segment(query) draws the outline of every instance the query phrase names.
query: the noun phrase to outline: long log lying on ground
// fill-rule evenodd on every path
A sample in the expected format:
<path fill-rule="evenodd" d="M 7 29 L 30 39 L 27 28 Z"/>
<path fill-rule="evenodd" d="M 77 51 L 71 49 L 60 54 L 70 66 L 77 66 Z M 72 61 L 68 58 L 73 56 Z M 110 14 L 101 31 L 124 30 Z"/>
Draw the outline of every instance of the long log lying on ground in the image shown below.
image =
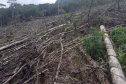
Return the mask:
<path fill-rule="evenodd" d="M 116 57 L 116 52 L 114 50 L 112 43 L 109 38 L 109 36 L 106 31 L 105 26 L 101 25 L 100 28 L 103 33 L 104 33 L 103 38 L 104 36 L 104 42 L 106 46 L 108 55 L 109 57 L 109 63 L 110 71 L 112 79 L 113 84 L 126 84 L 126 78 L 125 77 L 121 66 L 120 63 Z"/>
<path fill-rule="evenodd" d="M 29 39 L 23 39 L 25 40 L 17 41 L 15 42 L 5 46 L 1 47 L 0 48 L 0 52 L 6 49 L 13 47 L 15 45 L 21 44 Z"/>

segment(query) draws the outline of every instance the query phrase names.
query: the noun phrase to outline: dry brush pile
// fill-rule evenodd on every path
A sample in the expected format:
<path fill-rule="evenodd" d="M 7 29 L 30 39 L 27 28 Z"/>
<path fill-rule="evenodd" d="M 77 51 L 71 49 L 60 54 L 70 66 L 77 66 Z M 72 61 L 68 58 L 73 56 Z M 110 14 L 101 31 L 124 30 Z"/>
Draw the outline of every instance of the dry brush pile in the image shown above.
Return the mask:
<path fill-rule="evenodd" d="M 87 32 L 88 29 L 83 25 L 75 29 L 69 29 L 73 27 L 72 26 L 71 24 L 64 24 L 57 26 L 50 29 L 43 35 L 38 37 L 38 36 L 18 45 L 14 45 L 5 50 L 1 50 L 0 54 L 1 58 L 0 63 L 0 82 L 3 84 L 8 84 L 6 83 L 13 84 L 28 84 L 26 83 L 35 84 L 53 84 L 60 83 L 69 84 L 67 83 L 74 84 L 90 83 L 92 84 L 96 83 L 98 84 L 102 83 L 105 84 L 109 84 L 110 82 L 104 72 L 105 71 L 100 68 L 100 64 L 92 59 L 92 58 L 85 53 L 78 38 L 78 36 L 83 36 L 88 33 Z"/>

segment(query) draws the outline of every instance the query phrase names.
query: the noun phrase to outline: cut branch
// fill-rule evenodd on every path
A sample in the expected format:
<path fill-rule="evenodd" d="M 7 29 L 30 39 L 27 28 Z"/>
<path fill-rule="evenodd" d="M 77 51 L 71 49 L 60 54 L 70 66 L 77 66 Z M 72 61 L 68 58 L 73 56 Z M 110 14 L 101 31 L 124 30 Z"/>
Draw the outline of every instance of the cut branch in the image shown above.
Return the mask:
<path fill-rule="evenodd" d="M 22 70 L 26 65 L 25 63 L 13 76 L 9 77 L 9 79 L 2 84 L 6 84 L 10 81 Z"/>

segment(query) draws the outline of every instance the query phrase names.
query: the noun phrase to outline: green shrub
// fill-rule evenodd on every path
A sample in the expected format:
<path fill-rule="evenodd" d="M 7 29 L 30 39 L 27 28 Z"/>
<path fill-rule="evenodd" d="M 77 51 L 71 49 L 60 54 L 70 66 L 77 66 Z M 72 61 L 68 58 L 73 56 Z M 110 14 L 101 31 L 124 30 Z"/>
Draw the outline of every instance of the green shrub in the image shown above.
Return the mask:
<path fill-rule="evenodd" d="M 116 44 L 115 48 L 116 47 L 118 52 L 117 53 L 117 57 L 120 62 L 122 67 L 125 72 L 126 72 L 126 28 L 122 27 L 115 27 L 111 32 L 112 39 L 115 45 Z"/>
<path fill-rule="evenodd" d="M 74 29 L 74 27 L 72 26 L 68 27 L 67 26 L 67 31 L 70 31 Z"/>
<path fill-rule="evenodd" d="M 65 21 L 63 17 L 61 20 L 63 23 Z"/>
<path fill-rule="evenodd" d="M 112 39 L 117 45 L 118 46 L 119 46 L 123 44 L 126 44 L 126 29 L 123 27 L 116 27 L 112 30 L 111 37 L 112 35 Z"/>
<path fill-rule="evenodd" d="M 121 65 L 123 70 L 126 72 L 126 53 L 121 50 L 117 53 L 117 57 L 120 62 Z"/>
<path fill-rule="evenodd" d="M 62 14 L 66 14 L 66 11 L 63 9 L 61 10 Z"/>
<path fill-rule="evenodd" d="M 73 25 L 76 29 L 77 25 L 77 21 L 78 20 L 74 19 L 73 24 Z"/>
<path fill-rule="evenodd" d="M 10 31 L 10 35 L 14 35 L 13 31 Z"/>
<path fill-rule="evenodd" d="M 84 15 L 84 13 L 80 12 L 77 14 L 77 18 L 79 19 L 83 19 L 82 18 Z"/>
<path fill-rule="evenodd" d="M 102 24 L 105 18 L 104 15 L 100 15 L 99 14 L 97 23 L 101 24 L 101 22 Z"/>
<path fill-rule="evenodd" d="M 25 29 L 29 27 L 28 26 L 24 26 Z"/>
<path fill-rule="evenodd" d="M 70 14 L 66 13 L 63 15 L 65 18 L 70 16 Z"/>
<path fill-rule="evenodd" d="M 83 46 L 86 50 L 86 51 L 93 59 L 98 60 L 101 58 L 103 58 L 106 53 L 106 51 L 105 47 L 103 43 L 103 33 L 98 30 L 94 29 L 93 28 L 90 35 L 87 35 L 82 38 L 79 38 L 81 41 L 83 45 Z"/>
<path fill-rule="evenodd" d="M 52 19 L 51 24 L 51 25 L 55 26 L 57 22 L 58 21 L 53 21 Z"/>
<path fill-rule="evenodd" d="M 78 17 L 79 16 L 74 16 L 72 19 L 73 23 L 73 27 L 76 28 L 77 27 Z"/>

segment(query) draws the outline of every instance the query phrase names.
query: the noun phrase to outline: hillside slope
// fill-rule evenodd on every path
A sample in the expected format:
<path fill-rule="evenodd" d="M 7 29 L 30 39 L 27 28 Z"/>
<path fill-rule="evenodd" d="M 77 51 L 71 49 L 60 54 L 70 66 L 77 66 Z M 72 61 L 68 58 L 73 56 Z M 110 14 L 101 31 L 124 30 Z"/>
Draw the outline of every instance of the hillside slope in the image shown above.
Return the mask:
<path fill-rule="evenodd" d="M 107 4 L 93 7 L 91 10 L 87 6 L 87 10 L 83 5 L 78 7 L 72 12 L 63 14 L 59 16 L 54 16 L 42 18 L 33 19 L 32 21 L 21 23 L 16 24 L 16 26 L 12 25 L 6 27 L 0 28 L 0 47 L 0 83 L 3 84 L 59 84 L 112 84 L 112 80 L 108 62 L 108 58 L 103 40 L 103 34 L 99 30 L 99 26 L 102 24 L 107 27 L 107 32 L 113 30 L 113 27 L 119 25 L 126 27 L 126 23 L 125 18 L 126 13 L 125 6 L 126 8 L 126 3 L 120 3 L 120 10 L 118 10 L 118 5 L 114 3 Z M 5 47 L 9 44 L 19 41 L 25 38 L 29 39 L 28 40 L 11 46 L 11 47 L 2 50 L 1 46 Z M 126 75 L 126 72 L 123 73 Z M 117 47 L 117 45 L 114 46 Z M 111 36 L 111 31 L 110 34 Z"/>

